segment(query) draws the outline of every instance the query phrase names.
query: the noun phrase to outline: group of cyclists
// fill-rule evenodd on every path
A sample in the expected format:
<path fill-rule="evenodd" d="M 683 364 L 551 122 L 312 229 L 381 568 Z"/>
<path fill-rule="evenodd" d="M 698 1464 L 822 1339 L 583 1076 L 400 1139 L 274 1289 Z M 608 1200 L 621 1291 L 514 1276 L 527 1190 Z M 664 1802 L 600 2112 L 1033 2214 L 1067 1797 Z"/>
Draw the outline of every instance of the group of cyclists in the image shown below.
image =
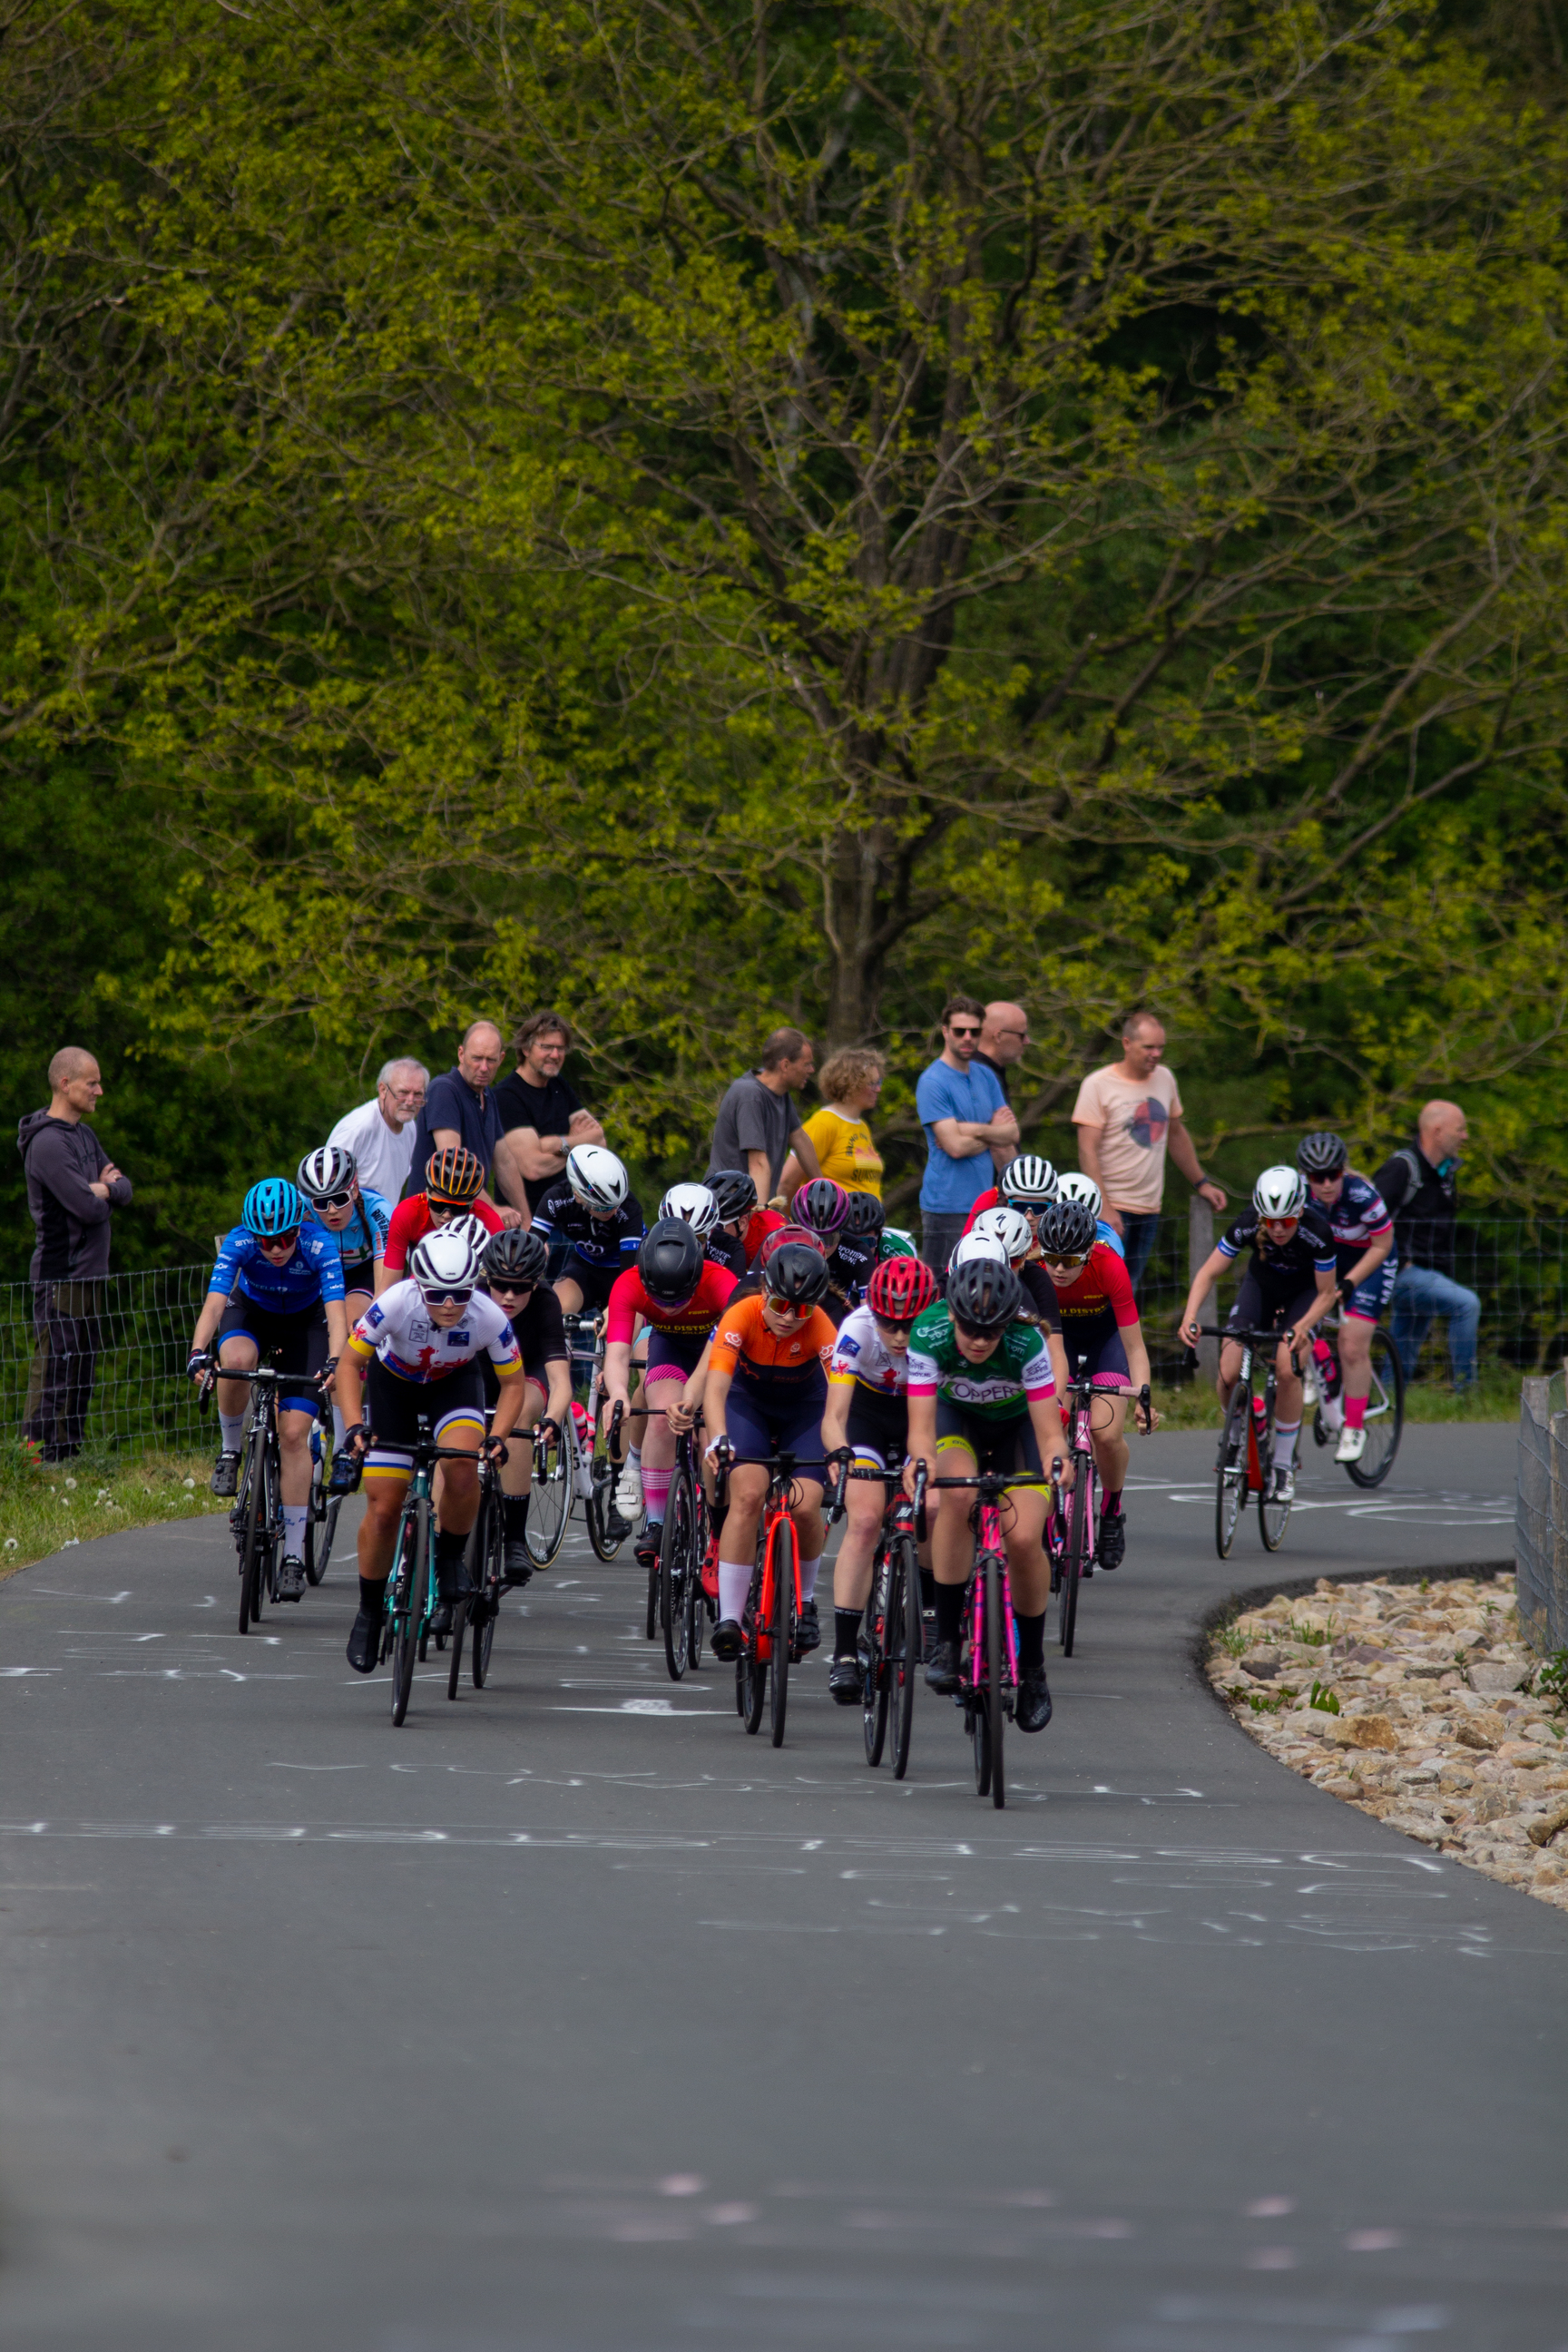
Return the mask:
<path fill-rule="evenodd" d="M 265 1357 L 278 1367 L 283 1554 L 279 1599 L 302 1596 L 315 1422 L 331 1396 L 333 1492 L 365 1491 L 349 1663 L 368 1675 L 380 1660 L 388 1574 L 421 1423 L 442 1450 L 437 1518 L 437 1633 L 465 1598 L 483 1456 L 500 1482 L 505 1582 L 521 1588 L 535 1571 L 526 1536 L 533 1462 L 575 1409 L 567 1318 L 592 1318 L 604 1351 L 599 1397 L 618 1470 L 608 1532 L 655 1566 L 679 1438 L 694 1437 L 710 1501 L 713 1534 L 701 1571 L 716 1659 L 740 1654 L 771 1460 L 787 1454 L 800 1567 L 799 1648 L 820 1645 L 816 1590 L 830 1506 L 847 1521 L 835 1568 L 831 1696 L 858 1705 L 865 1674 L 862 1627 L 885 1511 L 897 1490 L 914 1496 L 919 1465 L 931 1483 L 926 1681 L 938 1693 L 959 1689 L 965 1596 L 973 1558 L 970 1494 L 953 1481 L 997 1471 L 1010 1477 L 1005 1527 L 1016 1647 L 1016 1722 L 1034 1733 L 1053 1711 L 1044 1657 L 1055 1515 L 1075 1475 L 1061 1405 L 1073 1382 L 1090 1384 L 1089 1444 L 1101 1495 L 1091 1570 L 1115 1570 L 1126 1554 L 1127 1412 L 1152 1431 L 1149 1356 L 1120 1244 L 1092 1180 L 1020 1152 L 978 1200 L 945 1268 L 927 1265 L 874 1193 L 816 1176 L 770 1205 L 744 1170 L 721 1170 L 669 1188 L 647 1223 L 622 1160 L 605 1145 L 578 1144 L 524 1226 L 505 1220 L 486 1193 L 483 1163 L 458 1145 L 432 1153 L 420 1188 L 395 1205 L 360 1182 L 352 1151 L 328 1143 L 306 1155 L 296 1176 L 255 1183 L 221 1248 L 192 1340 L 188 1371 L 216 1378 L 221 1439 L 212 1491 L 237 1495 L 251 1374 Z M 1299 1360 L 1330 1305 L 1344 1300 L 1342 1459 L 1353 1459 L 1367 1394 L 1366 1345 L 1394 1279 L 1392 1219 L 1337 1136 L 1308 1135 L 1294 1167 L 1270 1167 L 1194 1283 L 1179 1328 L 1194 1346 L 1207 1287 L 1245 1248 L 1251 1253 L 1231 1322 L 1279 1329 L 1279 1403 L 1270 1481 L 1289 1492 L 1302 1412 Z M 1222 1401 L 1237 1380 L 1241 1349 L 1227 1342 L 1219 1358 Z"/>

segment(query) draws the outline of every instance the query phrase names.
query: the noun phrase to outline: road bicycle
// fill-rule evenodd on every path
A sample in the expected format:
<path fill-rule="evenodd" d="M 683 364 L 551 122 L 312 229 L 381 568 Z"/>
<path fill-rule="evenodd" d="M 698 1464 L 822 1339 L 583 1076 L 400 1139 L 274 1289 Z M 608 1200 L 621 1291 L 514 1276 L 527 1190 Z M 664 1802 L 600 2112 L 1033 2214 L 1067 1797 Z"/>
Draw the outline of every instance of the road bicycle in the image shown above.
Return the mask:
<path fill-rule="evenodd" d="M 317 1421 L 310 1436 L 311 1480 L 303 1558 L 307 1580 L 312 1587 L 320 1586 L 324 1578 L 332 1550 L 343 1495 L 330 1492 L 331 1460 L 326 1434 L 331 1426 L 331 1407 L 322 1400 L 317 1405 Z"/>
<path fill-rule="evenodd" d="M 1072 1489 L 1065 1497 L 1058 1486 L 1047 1525 L 1052 1558 L 1051 1589 L 1057 1599 L 1057 1636 L 1064 1656 L 1073 1655 L 1080 1582 L 1092 1576 L 1100 1520 L 1099 1475 L 1092 1446 L 1092 1413 L 1095 1398 L 1130 1392 L 1095 1387 L 1092 1374 L 1086 1371 L 1070 1381 L 1067 1393 L 1067 1435 L 1077 1470 Z M 1147 1384 L 1137 1392 L 1135 1409 L 1147 1427 L 1152 1416 L 1152 1395 Z"/>
<path fill-rule="evenodd" d="M 718 1457 L 721 1496 L 726 1496 L 729 1471 L 742 1464 L 754 1463 L 769 1471 L 769 1482 L 759 1525 L 754 1569 L 742 1622 L 742 1648 L 736 1662 L 736 1704 L 748 1735 L 758 1732 L 765 1707 L 769 1712 L 772 1746 L 781 1748 L 784 1736 L 790 1665 L 800 1660 L 799 1630 L 801 1608 L 799 1549 L 792 1511 L 800 1498 L 793 1482 L 794 1454 L 775 1449 L 767 1458 L 736 1455 L 725 1442 Z"/>
<path fill-rule="evenodd" d="M 1009 1487 L 1053 1486 L 1057 1481 L 1012 1472 L 990 1471 L 969 1476 L 939 1477 L 930 1482 L 934 1488 L 973 1489 L 977 1498 L 971 1516 L 977 1549 L 965 1595 L 966 1629 L 957 1697 L 973 1748 L 977 1795 L 990 1796 L 995 1810 L 1005 1807 L 1005 1726 L 1014 1717 L 1017 1675 L 1016 1636 L 1013 1615 L 1008 1564 L 1001 1517 L 1002 1499 Z"/>
<path fill-rule="evenodd" d="M 526 1542 L 536 1567 L 548 1568 L 560 1551 L 574 1506 L 581 1499 L 589 1541 L 596 1557 L 606 1563 L 616 1558 L 631 1530 L 615 1514 L 615 1490 L 620 1467 L 610 1453 L 620 1426 L 621 1410 L 617 1405 L 607 1432 L 599 1430 L 599 1412 L 605 1357 L 602 1318 L 568 1314 L 563 1315 L 574 1385 L 586 1385 L 586 1403 L 577 1401 L 563 1417 L 555 1442 L 536 1450 Z M 591 1345 L 583 1346 L 583 1333 L 591 1334 Z"/>
<path fill-rule="evenodd" d="M 1405 1375 L 1389 1333 L 1380 1326 L 1373 1329 L 1371 1339 L 1371 1385 L 1364 1421 L 1365 1446 L 1359 1460 L 1343 1465 L 1352 1482 L 1369 1490 L 1381 1485 L 1393 1466 L 1402 1435 L 1405 1403 Z M 1333 1364 L 1332 1393 L 1344 1399 L 1343 1370 L 1337 1340 L 1343 1316 L 1336 1313 L 1325 1318 L 1313 1333 L 1313 1339 L 1322 1336 L 1328 1343 Z M 1312 1424 L 1314 1442 L 1321 1448 L 1340 1433 L 1329 1427 L 1323 1410 L 1324 1366 L 1317 1358 L 1308 1370 L 1318 1388 L 1318 1403 Z"/>
<path fill-rule="evenodd" d="M 466 1633 L 473 1687 L 482 1690 L 488 1677 L 496 1624 L 507 1584 L 504 1563 L 505 1531 L 504 1497 L 500 1480 L 500 1463 L 488 1455 L 480 1458 L 480 1503 L 465 1557 L 469 1591 L 454 1609 L 447 1689 L 448 1699 L 456 1700 L 460 1683 Z M 509 1435 L 500 1461 L 513 1443 L 534 1443 L 534 1432 L 514 1429 Z"/>
<path fill-rule="evenodd" d="M 259 1621 L 264 1602 L 278 1603 L 279 1571 L 285 1553 L 278 1394 L 280 1388 L 295 1397 L 320 1391 L 315 1376 L 284 1372 L 261 1364 L 245 1372 L 222 1372 L 211 1363 L 202 1370 L 197 1394 L 198 1410 L 205 1412 L 218 1377 L 246 1380 L 251 1390 L 250 1415 L 235 1502 L 228 1517 L 236 1540 L 240 1587 L 238 1630 L 242 1635 Z"/>
<path fill-rule="evenodd" d="M 916 1465 L 914 1500 L 903 1495 L 900 1473 L 843 1465 L 827 1513 L 833 1521 L 841 1516 L 847 1479 L 881 1483 L 889 1498 L 873 1564 L 871 1586 L 861 1633 L 863 1737 L 868 1765 L 879 1766 L 891 1727 L 894 1778 L 902 1780 L 908 1769 L 915 1689 L 923 1658 L 923 1624 L 921 1580 L 915 1528 L 923 1516 L 928 1474 L 924 1461 Z"/>
<path fill-rule="evenodd" d="M 658 1625 L 662 1633 L 668 1671 L 672 1680 L 681 1681 L 689 1666 L 696 1669 L 700 1660 L 707 1619 L 714 1606 L 703 1591 L 701 1572 L 710 1544 L 710 1517 L 700 1472 L 697 1433 L 702 1424 L 700 1412 L 692 1430 L 676 1433 L 676 1462 L 668 1496 L 659 1554 L 650 1576 Z"/>
<path fill-rule="evenodd" d="M 1287 1499 L 1270 1499 L 1267 1469 L 1273 1462 L 1278 1396 L 1277 1354 L 1283 1333 L 1279 1328 L 1200 1327 L 1203 1334 L 1242 1346 L 1242 1361 L 1227 1410 L 1216 1465 L 1216 1548 L 1221 1559 L 1229 1556 L 1240 1516 L 1251 1494 L 1258 1494 L 1260 1533 L 1265 1549 L 1273 1553 L 1282 1543 L 1291 1507 Z M 1261 1395 L 1254 1386 L 1259 1363 L 1265 1367 Z M 1293 1472 L 1300 1447 L 1298 1429 L 1290 1467 Z M 1292 1350 L 1292 1369 L 1300 1375 L 1300 1359 Z"/>
<path fill-rule="evenodd" d="M 394 1727 L 400 1727 L 405 1719 L 416 1659 L 425 1656 L 438 1597 L 436 1561 L 436 1518 L 433 1498 L 434 1472 L 438 1462 L 450 1459 L 474 1464 L 475 1456 L 471 1450 L 439 1445 L 433 1441 L 431 1418 L 423 1412 L 417 1416 L 412 1475 L 405 1496 L 383 1622 L 379 1662 L 393 1661 L 391 1711 Z M 454 1651 L 458 1649 L 457 1631 L 463 1610 L 454 1610 Z M 453 1696 L 451 1678 L 456 1667 L 449 1670 L 448 1693 Z"/>

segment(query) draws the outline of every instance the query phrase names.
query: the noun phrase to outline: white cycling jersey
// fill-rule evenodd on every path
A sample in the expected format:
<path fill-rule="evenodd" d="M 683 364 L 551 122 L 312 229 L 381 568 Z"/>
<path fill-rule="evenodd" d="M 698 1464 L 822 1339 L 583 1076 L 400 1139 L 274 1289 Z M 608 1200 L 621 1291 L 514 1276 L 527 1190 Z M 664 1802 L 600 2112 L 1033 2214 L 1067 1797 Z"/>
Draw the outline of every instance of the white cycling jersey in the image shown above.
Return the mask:
<path fill-rule="evenodd" d="M 502 1378 L 521 1370 L 520 1349 L 508 1317 L 490 1297 L 476 1290 L 459 1323 L 445 1329 L 434 1323 L 416 1282 L 409 1279 L 395 1283 L 373 1302 L 354 1326 L 349 1343 L 352 1351 L 363 1360 L 376 1356 L 387 1370 L 405 1381 L 421 1383 L 437 1381 L 487 1351 Z"/>
<path fill-rule="evenodd" d="M 842 1383 L 854 1381 L 884 1397 L 902 1396 L 906 1390 L 908 1372 L 908 1353 L 894 1353 L 886 1347 L 868 1306 L 862 1304 L 852 1310 L 838 1330 L 828 1373 L 829 1381 Z"/>

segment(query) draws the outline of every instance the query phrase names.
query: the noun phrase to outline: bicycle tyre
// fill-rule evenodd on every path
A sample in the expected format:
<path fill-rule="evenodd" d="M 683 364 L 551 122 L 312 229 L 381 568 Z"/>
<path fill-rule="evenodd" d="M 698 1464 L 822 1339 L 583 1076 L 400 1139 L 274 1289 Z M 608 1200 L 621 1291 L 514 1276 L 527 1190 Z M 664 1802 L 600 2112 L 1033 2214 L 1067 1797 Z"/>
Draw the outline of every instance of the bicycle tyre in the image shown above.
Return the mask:
<path fill-rule="evenodd" d="M 1216 1473 L 1216 1507 L 1215 1537 L 1218 1557 L 1228 1559 L 1247 1495 L 1247 1431 L 1251 1404 L 1250 1384 L 1238 1380 L 1233 1392 L 1223 1430 Z"/>
<path fill-rule="evenodd" d="M 549 1568 L 557 1556 L 563 1544 L 573 1505 L 575 1482 L 575 1448 L 563 1439 L 546 1449 L 542 1471 L 536 1453 L 525 1538 L 530 1556 L 538 1569 Z"/>
<path fill-rule="evenodd" d="M 1058 1600 L 1058 1638 L 1064 1656 L 1072 1656 L 1076 1636 L 1076 1617 L 1088 1530 L 1087 1461 L 1082 1455 L 1077 1457 L 1077 1475 L 1068 1502 L 1068 1534 Z"/>
<path fill-rule="evenodd" d="M 742 1649 L 738 1666 L 738 1702 L 747 1734 L 753 1737 L 759 1730 L 767 1698 L 768 1667 L 756 1654 L 756 1628 L 760 1614 L 763 1582 L 762 1566 L 760 1560 L 753 1570 L 748 1605 L 742 1622 Z"/>
<path fill-rule="evenodd" d="M 245 1482 L 245 1508 L 244 1529 L 240 1549 L 240 1591 L 238 1632 L 246 1635 L 252 1621 L 259 1615 L 258 1598 L 261 1549 L 266 1539 L 261 1531 L 266 1503 L 266 1484 L 263 1468 L 264 1446 L 259 1432 L 253 1433 Z"/>
<path fill-rule="evenodd" d="M 340 1515 L 344 1498 L 341 1496 L 329 1496 L 321 1532 L 317 1543 L 318 1583 L 324 1580 L 333 1549 Z"/>
<path fill-rule="evenodd" d="M 448 1666 L 447 1696 L 449 1701 L 455 1701 L 458 1691 L 462 1659 L 472 1600 L 467 1597 L 454 1605 Z"/>
<path fill-rule="evenodd" d="M 880 1764 L 885 1747 L 889 1711 L 889 1675 L 887 1646 L 890 1614 L 890 1596 L 893 1573 L 886 1546 L 879 1545 L 873 1569 L 872 1580 L 864 1622 L 867 1654 L 862 1691 L 862 1729 L 867 1764 L 873 1769 Z"/>
<path fill-rule="evenodd" d="M 991 1782 L 991 1759 L 989 1717 L 979 1694 L 973 1694 L 969 1722 L 973 1746 L 976 1793 L 983 1799 L 989 1794 Z"/>
<path fill-rule="evenodd" d="M 405 1719 L 418 1649 L 428 1563 L 430 1504 L 421 1496 L 403 1517 L 393 1591 L 394 1623 L 392 1695 L 392 1722 L 399 1727 Z"/>
<path fill-rule="evenodd" d="M 920 1674 L 920 1592 L 918 1561 L 913 1545 L 906 1535 L 896 1539 L 889 1583 L 886 1641 L 886 1664 L 892 1742 L 893 1778 L 901 1781 L 908 1769 L 915 1688 Z"/>
<path fill-rule="evenodd" d="M 319 1588 L 324 1574 L 330 1538 L 319 1541 L 317 1529 L 325 1528 L 330 1505 L 325 1493 L 325 1468 L 322 1459 L 313 1455 L 311 1483 L 305 1530 L 303 1559 L 308 1585 Z"/>
<path fill-rule="evenodd" d="M 488 1497 L 489 1507 L 487 1513 L 482 1507 L 479 1525 L 484 1528 L 484 1545 L 476 1560 L 476 1582 L 479 1596 L 471 1627 L 470 1674 L 475 1689 L 483 1689 L 488 1676 L 501 1591 L 504 1538 L 503 1504 L 500 1495 L 492 1489 Z"/>
<path fill-rule="evenodd" d="M 700 1666 L 706 1630 L 707 1603 L 701 1582 L 701 1563 L 707 1549 L 705 1515 L 699 1508 L 696 1524 L 696 1546 L 692 1570 L 688 1580 L 686 1597 L 687 1635 L 687 1654 L 690 1670 L 697 1671 Z"/>
<path fill-rule="evenodd" d="M 986 1709 L 990 1721 L 991 1745 L 991 1797 L 994 1810 L 1005 1808 L 1004 1668 L 1006 1656 L 1005 1629 L 1003 1619 L 1003 1575 L 999 1562 L 992 1556 L 985 1562 Z"/>
<path fill-rule="evenodd" d="M 1373 1396 L 1369 1398 L 1366 1420 L 1367 1444 L 1360 1461 L 1344 1465 L 1352 1482 L 1364 1489 L 1376 1488 L 1387 1475 L 1396 1456 L 1402 1434 L 1405 1406 L 1405 1374 L 1389 1333 L 1378 1327 L 1372 1337 Z M 1380 1411 L 1373 1402 L 1380 1386 L 1387 1403 Z M 1374 1424 L 1383 1448 L 1374 1457 Z"/>
<path fill-rule="evenodd" d="M 1284 1539 L 1291 1507 L 1289 1502 L 1268 1501 L 1268 1486 L 1274 1456 L 1275 1425 L 1277 1414 L 1277 1402 L 1274 1385 L 1270 1381 L 1266 1395 L 1266 1420 L 1260 1445 L 1262 1480 L 1258 1498 L 1259 1534 L 1265 1549 L 1272 1554 L 1279 1549 Z"/>
<path fill-rule="evenodd" d="M 792 1647 L 795 1633 L 795 1600 L 797 1552 L 793 1519 L 783 1511 L 774 1525 L 771 1540 L 773 1551 L 773 1580 L 772 1673 L 770 1685 L 770 1731 L 773 1748 L 782 1748 L 784 1736 Z"/>
<path fill-rule="evenodd" d="M 688 1666 L 688 1588 L 695 1574 L 693 1510 L 690 1472 L 678 1466 L 669 1489 L 659 1554 L 659 1616 L 668 1671 L 672 1681 L 682 1680 Z"/>
<path fill-rule="evenodd" d="M 584 1518 L 591 1547 L 598 1559 L 607 1564 L 616 1558 L 626 1539 L 625 1535 L 613 1538 L 608 1534 L 608 1516 L 614 1504 L 617 1468 L 606 1453 L 595 1459 L 592 1466 L 593 1492 L 584 1501 Z"/>

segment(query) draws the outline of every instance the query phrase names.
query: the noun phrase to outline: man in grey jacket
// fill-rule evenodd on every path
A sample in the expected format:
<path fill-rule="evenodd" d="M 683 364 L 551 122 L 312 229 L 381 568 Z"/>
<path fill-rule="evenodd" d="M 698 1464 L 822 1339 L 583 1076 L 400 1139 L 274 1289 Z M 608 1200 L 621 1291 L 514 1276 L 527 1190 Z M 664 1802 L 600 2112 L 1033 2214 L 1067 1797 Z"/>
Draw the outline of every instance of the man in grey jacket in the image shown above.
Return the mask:
<path fill-rule="evenodd" d="M 37 1444 L 44 1461 L 61 1460 L 80 1453 L 99 1349 L 103 1287 L 109 1266 L 111 1210 L 132 1201 L 132 1185 L 109 1159 L 89 1124 L 103 1091 L 97 1060 L 80 1048 L 66 1047 L 55 1055 L 47 1069 L 52 1098 L 47 1110 L 28 1114 L 19 1122 L 18 1141 L 37 1239 L 30 1267 L 37 1344 L 30 1374 L 23 1437 Z"/>

